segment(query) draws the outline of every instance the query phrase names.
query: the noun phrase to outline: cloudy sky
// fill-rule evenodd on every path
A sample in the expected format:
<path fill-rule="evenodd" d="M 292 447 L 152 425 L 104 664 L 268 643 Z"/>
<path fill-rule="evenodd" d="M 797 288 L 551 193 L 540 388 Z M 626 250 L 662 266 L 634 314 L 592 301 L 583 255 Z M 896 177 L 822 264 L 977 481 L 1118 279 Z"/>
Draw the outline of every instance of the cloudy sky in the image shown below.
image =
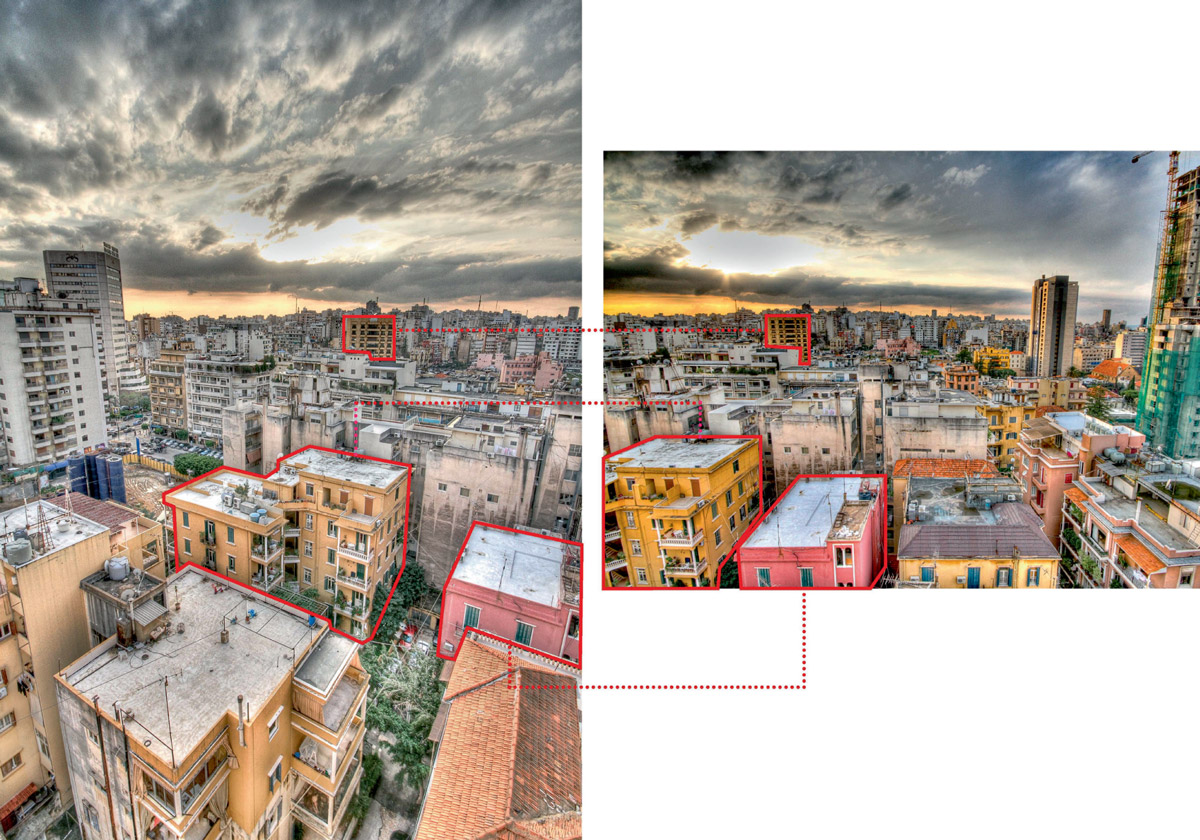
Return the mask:
<path fill-rule="evenodd" d="M 1156 153 L 1131 165 L 1132 153 L 838 153 L 608 153 L 605 162 L 605 311 L 647 314 L 732 311 L 733 302 L 752 308 L 841 305 L 910 312 L 949 311 L 1028 317 L 1031 282 L 1043 274 L 1065 274 L 1080 282 L 1079 318 L 1098 321 L 1101 308 L 1112 308 L 1114 318 L 1135 321 L 1146 315 L 1159 227 L 1166 198 L 1167 153 Z M 1180 169 L 1196 166 L 1200 158 L 1184 153 Z"/>
<path fill-rule="evenodd" d="M 358 306 L 370 297 L 401 306 L 427 299 L 438 308 L 483 303 L 538 314 L 563 312 L 580 298 L 580 0 L 379 2 L 320 0 L 259 2 L 40 1 L 0 3 L 0 220 L 0 278 L 42 275 L 42 248 L 97 248 L 105 240 L 120 248 L 128 314 L 291 312 L 294 295 L 308 307 Z"/>

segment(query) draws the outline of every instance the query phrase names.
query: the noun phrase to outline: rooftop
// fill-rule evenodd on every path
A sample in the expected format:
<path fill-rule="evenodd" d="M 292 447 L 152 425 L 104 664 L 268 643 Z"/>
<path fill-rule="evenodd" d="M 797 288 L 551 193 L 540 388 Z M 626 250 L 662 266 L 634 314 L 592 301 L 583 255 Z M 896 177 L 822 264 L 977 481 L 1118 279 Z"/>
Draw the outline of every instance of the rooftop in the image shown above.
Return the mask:
<path fill-rule="evenodd" d="M 74 512 L 98 524 L 103 525 L 114 531 L 120 530 L 127 522 L 138 519 L 139 513 L 135 510 L 113 502 L 95 499 L 83 493 L 72 491 L 68 494 L 56 497 L 58 506 L 66 507 L 69 497 L 71 508 Z"/>
<path fill-rule="evenodd" d="M 227 469 L 222 469 L 205 478 L 180 486 L 166 492 L 170 502 L 183 502 L 194 506 L 220 512 L 251 523 L 251 514 L 240 507 L 244 502 L 255 509 L 271 509 L 278 500 L 263 498 L 264 481 Z M 244 498 L 236 494 L 235 489 L 240 486 L 248 487 L 248 495 Z"/>
<path fill-rule="evenodd" d="M 472 530 L 454 572 L 453 579 L 552 607 L 559 607 L 563 594 L 562 568 L 568 544 L 554 539 L 518 533 L 477 523 Z"/>
<path fill-rule="evenodd" d="M 342 673 L 360 644 L 338 633 L 326 633 L 301 661 L 296 673 L 296 679 L 312 687 L 322 695 L 328 695 L 332 688 L 337 677 Z"/>
<path fill-rule="evenodd" d="M 963 506 L 927 521 L 910 522 L 902 526 L 898 547 L 898 558 L 931 558 L 935 557 L 1000 559 L 1016 555 L 1037 558 L 1057 556 L 1057 551 L 1043 532 L 1041 521 L 1030 507 L 1022 501 L 993 504 L 988 510 L 969 509 Z"/>
<path fill-rule="evenodd" d="M 981 459 L 921 458 L 915 459 L 901 459 L 896 461 L 893 472 L 893 477 L 920 477 L 961 478 L 969 476 L 994 477 L 999 475 L 998 469 L 990 461 Z"/>
<path fill-rule="evenodd" d="M 715 438 L 694 437 L 690 438 L 658 438 L 647 441 L 608 459 L 610 464 L 617 469 L 627 468 L 696 470 L 712 468 L 721 461 L 754 444 L 754 440 L 749 438 Z"/>
<path fill-rule="evenodd" d="M 44 500 L 39 500 L 0 513 L 0 541 L 6 545 L 14 538 L 18 530 L 25 530 L 32 540 L 32 560 L 63 550 L 99 534 L 108 534 L 109 528 L 77 513 L 72 515 L 64 508 Z M 42 545 L 36 532 L 40 514 L 44 514 L 50 541 L 49 545 Z"/>
<path fill-rule="evenodd" d="M 792 547 L 824 546 L 827 540 L 857 539 L 861 535 L 872 506 L 871 500 L 859 500 L 859 491 L 878 482 L 857 477 L 828 477 L 798 480 L 792 485 L 767 516 L 755 529 L 742 545 L 747 548 L 785 546 Z"/>
<path fill-rule="evenodd" d="M 350 453 L 337 454 L 317 449 L 306 449 L 280 460 L 278 470 L 270 476 L 271 480 L 289 483 L 283 467 L 286 467 L 327 478 L 380 488 L 390 487 L 394 482 L 406 476 L 408 468 L 402 465 L 369 459 Z"/>
<path fill-rule="evenodd" d="M 252 718 L 270 710 L 262 708 L 324 625 L 310 626 L 306 617 L 271 600 L 190 567 L 168 580 L 165 594 L 169 610 L 170 630 L 157 643 L 125 650 L 112 646 L 99 648 L 70 666 L 63 679 L 86 698 L 99 697 L 100 708 L 111 711 L 114 705 L 134 714 L 127 722 L 129 733 L 166 763 L 185 758 L 227 713 L 237 715 L 239 694 L 243 696 Z M 229 644 L 221 644 L 220 632 L 224 626 L 229 630 Z M 170 724 L 168 728 L 165 696 L 170 698 Z"/>

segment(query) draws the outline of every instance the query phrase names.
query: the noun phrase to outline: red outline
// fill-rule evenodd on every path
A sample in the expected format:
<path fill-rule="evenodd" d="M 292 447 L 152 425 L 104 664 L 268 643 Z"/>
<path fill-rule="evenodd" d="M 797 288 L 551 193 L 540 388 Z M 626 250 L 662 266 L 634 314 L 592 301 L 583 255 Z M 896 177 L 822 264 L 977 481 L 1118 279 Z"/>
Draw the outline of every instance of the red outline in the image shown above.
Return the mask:
<path fill-rule="evenodd" d="M 379 314 L 375 315 L 358 315 L 348 314 L 342 316 L 341 342 L 343 354 L 367 355 L 370 361 L 395 361 L 397 356 L 396 351 L 397 338 L 396 321 L 396 316 Z M 362 319 L 391 320 L 392 324 L 392 350 L 390 356 L 376 357 L 367 350 L 358 350 L 346 348 L 346 321 L 353 318 Z"/>
<path fill-rule="evenodd" d="M 602 545 L 607 545 L 603 540 L 607 484 L 604 480 L 608 459 L 657 439 L 732 439 L 757 441 L 757 448 L 759 459 L 759 502 L 760 514 L 751 521 L 749 528 L 755 527 L 762 515 L 761 511 L 764 507 L 764 484 L 763 439 L 761 435 L 655 435 L 603 456 L 601 475 L 602 488 L 600 496 L 601 510 Z M 717 574 L 712 585 L 705 587 L 683 587 L 654 585 L 650 586 L 609 586 L 604 572 L 604 562 L 600 563 L 602 591 L 706 591 L 713 592 L 720 591 L 720 569 L 740 544 L 745 534 L 731 548 L 725 559 L 718 563 Z"/>
<path fill-rule="evenodd" d="M 513 647 L 582 670 L 583 642 L 583 578 L 584 548 L 582 543 L 478 520 L 473 520 L 443 586 L 439 610 L 437 657 L 450 661 L 456 661 L 459 654 L 468 629 Z M 464 628 L 452 656 L 445 656 L 441 651 L 441 643 L 443 639 L 441 631 L 445 623 L 444 617 L 446 588 L 454 577 L 454 572 L 466 549 L 476 525 L 496 529 L 575 546 L 579 549 L 580 565 L 580 588 L 578 609 L 580 626 L 579 653 L 579 661 L 574 661 L 559 657 L 537 649 L 517 643 L 513 640 L 501 637 L 479 628 Z"/>
<path fill-rule="evenodd" d="M 725 564 L 737 556 L 745 540 L 754 533 L 799 480 L 807 478 L 877 478 L 882 480 L 880 495 L 883 507 L 883 526 L 881 530 L 883 542 L 883 565 L 869 586 L 833 587 L 751 587 L 744 589 L 740 586 L 740 573 L 738 589 L 744 591 L 803 591 L 870 591 L 877 586 L 888 567 L 887 506 L 888 508 L 887 479 L 886 474 L 844 473 L 820 474 L 797 475 L 784 491 L 776 499 L 771 506 L 760 514 L 733 547 L 718 569 L 718 575 Z"/>
<path fill-rule="evenodd" d="M 764 348 L 781 349 L 798 349 L 804 351 L 803 357 L 796 366 L 812 366 L 812 327 L 811 314 L 765 314 L 763 332 Z M 778 345 L 767 343 L 768 330 L 768 321 L 772 318 L 801 318 L 805 320 L 807 331 L 807 347 L 803 348 L 793 345 Z"/>
<path fill-rule="evenodd" d="M 163 505 L 171 509 L 173 537 L 175 552 L 175 567 L 172 574 L 191 566 L 225 580 L 234 585 L 254 592 L 277 602 L 299 610 L 327 624 L 331 631 L 363 645 L 373 641 L 380 623 L 389 606 L 407 562 L 407 546 L 411 505 L 411 488 L 413 465 L 405 463 L 313 445 L 309 445 L 279 457 L 276 461 L 276 467 L 270 473 L 262 475 L 226 466 L 221 466 L 162 492 Z M 391 589 L 379 613 L 379 617 L 367 638 L 361 639 L 337 629 L 332 620 L 313 613 L 301 606 L 277 597 L 250 584 L 244 584 L 221 573 L 191 561 L 180 565 L 179 538 L 176 522 L 177 511 L 174 504 L 167 498 L 168 494 L 175 492 L 220 472 L 227 471 L 260 480 L 274 475 L 280 469 L 280 461 L 311 449 L 406 467 L 406 499 L 401 562 Z"/>

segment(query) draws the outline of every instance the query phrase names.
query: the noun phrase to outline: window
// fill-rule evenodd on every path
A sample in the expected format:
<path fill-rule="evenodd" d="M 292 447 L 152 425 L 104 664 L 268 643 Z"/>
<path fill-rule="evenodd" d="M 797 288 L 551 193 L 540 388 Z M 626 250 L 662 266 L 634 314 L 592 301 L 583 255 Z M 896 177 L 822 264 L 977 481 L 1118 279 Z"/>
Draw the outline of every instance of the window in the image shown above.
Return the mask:
<path fill-rule="evenodd" d="M 735 517 L 731 515 L 728 519 L 728 524 L 731 534 L 736 528 L 736 522 Z"/>
<path fill-rule="evenodd" d="M 718 527 L 714 533 L 714 545 L 721 545 L 722 543 L 721 529 Z"/>
<path fill-rule="evenodd" d="M 268 724 L 268 740 L 272 740 L 278 732 L 278 720 L 282 713 L 284 707 L 280 706 L 269 721 Z"/>
<path fill-rule="evenodd" d="M 1034 567 L 1027 570 L 1027 587 L 1038 587 L 1040 582 L 1040 567 Z"/>
<path fill-rule="evenodd" d="M 142 776 L 145 793 L 151 798 L 171 816 L 175 816 L 174 793 L 160 783 L 153 777 L 143 770 Z"/>
<path fill-rule="evenodd" d="M 1 718 L 0 719 L 0 732 L 3 732 L 15 726 L 16 719 L 15 712 L 11 712 Z"/>
<path fill-rule="evenodd" d="M 644 585 L 648 584 L 648 579 L 647 574 L 645 569 L 641 568 L 636 568 L 635 570 L 638 583 Z"/>
<path fill-rule="evenodd" d="M 935 567 L 931 565 L 921 567 L 921 582 L 932 583 L 935 579 Z"/>
<path fill-rule="evenodd" d="M 1189 567 L 1181 569 L 1178 586 L 1180 588 L 1192 588 L 1194 575 L 1194 567 Z"/>
<path fill-rule="evenodd" d="M 437 489 L 440 492 L 447 492 L 447 484 L 438 482 Z"/>
<path fill-rule="evenodd" d="M 568 450 L 568 456 L 582 456 L 582 446 L 578 444 L 570 444 Z"/>
<path fill-rule="evenodd" d="M 630 551 L 633 556 L 642 556 L 642 548 L 640 540 L 630 540 Z"/>
<path fill-rule="evenodd" d="M 313 555 L 313 542 L 305 539 L 304 544 L 304 556 L 311 558 Z"/>
<path fill-rule="evenodd" d="M 733 472 L 736 474 L 740 469 L 740 462 L 738 458 L 733 461 Z"/>
<path fill-rule="evenodd" d="M 725 494 L 725 504 L 727 508 L 732 506 L 733 500 L 733 495 L 732 490 L 727 490 Z"/>
<path fill-rule="evenodd" d="M 236 559 L 234 555 L 227 555 L 227 568 L 230 573 L 234 573 L 236 570 Z"/>
<path fill-rule="evenodd" d="M 853 563 L 853 548 L 850 546 L 835 546 L 835 565 L 838 567 L 852 567 Z"/>
<path fill-rule="evenodd" d="M 184 538 L 184 553 L 190 556 L 192 552 L 191 549 L 191 543 L 190 539 Z"/>
<path fill-rule="evenodd" d="M 335 592 L 336 588 L 335 583 L 335 578 L 332 576 L 325 576 L 323 580 L 323 585 L 324 591 L 331 593 Z"/>
<path fill-rule="evenodd" d="M 190 527 L 189 519 L 189 515 L 186 510 L 182 512 L 182 521 L 183 527 L 187 528 Z"/>
<path fill-rule="evenodd" d="M 567 633 L 568 637 L 578 639 L 580 634 L 580 617 L 576 614 L 572 614 L 569 621 Z"/>
<path fill-rule="evenodd" d="M 307 584 L 311 584 L 312 580 L 312 570 L 306 567 L 303 571 L 303 581 Z"/>
<path fill-rule="evenodd" d="M 516 643 L 527 646 L 531 645 L 534 628 L 534 626 L 525 623 L 518 620 L 517 623 L 515 639 Z"/>
<path fill-rule="evenodd" d="M 234 528 L 231 526 L 227 526 L 227 543 L 231 545 L 235 543 Z"/>
<path fill-rule="evenodd" d="M 626 525 L 624 526 L 628 529 L 632 529 L 636 528 L 636 517 L 633 512 L 627 511 L 625 514 L 625 519 Z"/>
<path fill-rule="evenodd" d="M 464 620 L 463 622 L 464 628 L 478 628 L 480 619 L 480 608 L 470 605 L 466 605 L 464 612 Z"/>
<path fill-rule="evenodd" d="M 332 565 L 336 565 L 336 554 L 335 549 L 331 548 L 327 548 L 327 564 Z"/>
<path fill-rule="evenodd" d="M 338 528 L 333 519 L 329 519 L 327 523 L 327 536 L 336 537 L 338 536 Z"/>
<path fill-rule="evenodd" d="M 487 502 L 492 503 L 497 503 L 499 500 L 499 496 L 496 494 L 487 494 Z"/>
<path fill-rule="evenodd" d="M 713 521 L 717 520 L 719 516 L 718 501 L 713 501 L 711 507 L 711 514 Z"/>
<path fill-rule="evenodd" d="M 470 490 L 465 487 L 461 487 L 459 493 L 461 497 L 470 497 Z"/>
<path fill-rule="evenodd" d="M 757 582 L 757 586 L 767 588 L 771 587 L 771 576 L 769 568 L 756 568 Z"/>
<path fill-rule="evenodd" d="M 282 773 L 282 756 L 277 759 L 277 761 L 268 777 L 268 788 L 270 793 L 273 793 L 277 784 L 281 783 Z"/>
<path fill-rule="evenodd" d="M 813 570 L 811 567 L 803 567 L 800 569 L 801 587 L 811 587 L 814 585 Z"/>
<path fill-rule="evenodd" d="M 997 569 L 997 587 L 1002 588 L 1011 586 L 1012 573 L 1012 569 L 1005 567 Z"/>
<path fill-rule="evenodd" d="M 313 514 L 307 512 L 305 515 L 305 526 L 304 526 L 306 530 L 313 530 Z"/>

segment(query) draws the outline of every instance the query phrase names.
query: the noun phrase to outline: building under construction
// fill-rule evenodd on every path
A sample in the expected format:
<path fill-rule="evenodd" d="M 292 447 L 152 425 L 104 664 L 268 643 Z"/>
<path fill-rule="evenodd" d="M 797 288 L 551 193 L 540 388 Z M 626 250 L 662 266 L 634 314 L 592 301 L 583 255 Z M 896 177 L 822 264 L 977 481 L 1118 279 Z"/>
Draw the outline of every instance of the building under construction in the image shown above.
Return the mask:
<path fill-rule="evenodd" d="M 1148 445 L 1173 458 L 1200 458 L 1200 283 L 1197 268 L 1200 246 L 1199 232 L 1193 223 L 1197 209 L 1200 166 L 1180 175 L 1178 171 L 1178 152 L 1172 152 L 1170 161 L 1168 201 L 1159 245 L 1148 325 L 1149 339 L 1138 407 L 1137 426 L 1146 436 Z"/>

